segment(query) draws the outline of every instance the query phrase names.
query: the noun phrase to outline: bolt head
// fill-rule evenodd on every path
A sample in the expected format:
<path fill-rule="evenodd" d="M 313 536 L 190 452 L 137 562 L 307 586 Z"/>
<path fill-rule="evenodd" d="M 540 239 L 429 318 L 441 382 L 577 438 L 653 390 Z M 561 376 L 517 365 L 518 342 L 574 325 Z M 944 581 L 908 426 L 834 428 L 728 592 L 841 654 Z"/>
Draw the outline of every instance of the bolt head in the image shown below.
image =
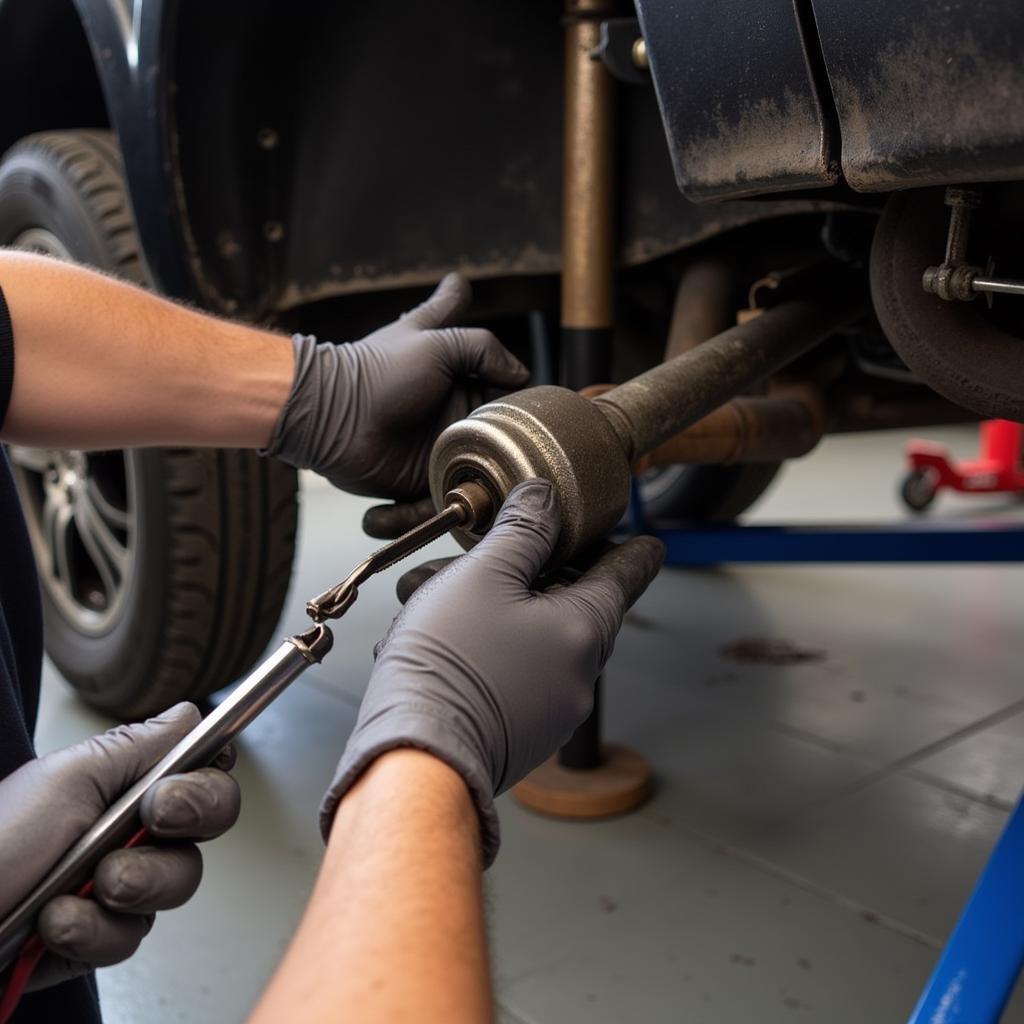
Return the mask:
<path fill-rule="evenodd" d="M 637 69 L 645 71 L 649 70 L 649 59 L 645 40 L 641 36 L 633 42 L 631 53 L 632 61 Z"/>

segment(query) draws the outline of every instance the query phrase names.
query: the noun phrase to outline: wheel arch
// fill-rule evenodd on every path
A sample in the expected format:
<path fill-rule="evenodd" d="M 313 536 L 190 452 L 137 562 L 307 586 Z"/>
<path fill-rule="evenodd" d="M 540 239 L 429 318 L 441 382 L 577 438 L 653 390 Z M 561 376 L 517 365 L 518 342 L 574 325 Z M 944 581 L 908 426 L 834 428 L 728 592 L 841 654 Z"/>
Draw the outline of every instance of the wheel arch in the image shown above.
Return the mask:
<path fill-rule="evenodd" d="M 169 110 L 172 92 L 165 59 L 175 39 L 177 2 L 167 0 L 0 0 L 0 94 L 6 98 L 0 116 L 0 153 L 19 139 L 39 131 L 90 128 L 112 130 L 119 142 L 134 215 L 150 279 L 166 294 L 201 301 L 200 268 L 192 258 L 181 192 L 178 182 Z"/>
<path fill-rule="evenodd" d="M 102 85 L 86 30 L 73 0 L 0 0 L 0 40 L 7 40 L 0 63 L 0 95 L 4 96 L 3 115 L 0 119 L 0 152 L 4 152 L 22 137 L 42 130 L 80 128 L 110 128 L 110 120 Z M 60 61 L 39 61 L 38 56 L 42 45 L 61 54 Z"/>
<path fill-rule="evenodd" d="M 65 520 L 61 538 L 30 527 L 43 582 L 47 648 L 57 668 L 92 705 L 131 719 L 215 690 L 239 677 L 257 658 L 270 639 L 288 589 L 296 528 L 295 469 L 247 450 L 141 448 L 126 452 L 123 478 L 111 461 L 116 451 L 70 459 L 71 478 L 61 503 L 91 508 L 93 525 L 101 517 L 106 527 L 100 534 L 74 517 Z M 121 160 L 108 131 L 71 129 L 35 132 L 15 149 L 0 171 L 0 243 L 13 244 L 30 224 L 52 233 L 72 258 L 140 282 L 140 249 L 132 226 Z M 14 461 L 36 476 L 20 480 L 30 523 L 46 522 L 46 474 L 57 453 L 22 450 Z M 55 550 L 57 541 L 68 557 L 53 560 L 40 551 L 40 544 Z M 108 483 L 93 492 L 88 486 L 100 472 Z M 67 600 L 55 598 L 62 579 Z M 46 576 L 57 562 L 60 580 Z M 111 543 L 123 556 L 111 561 Z M 85 608 L 84 620 L 75 616 L 74 607 Z M 98 553 L 108 571 L 99 570 Z"/>

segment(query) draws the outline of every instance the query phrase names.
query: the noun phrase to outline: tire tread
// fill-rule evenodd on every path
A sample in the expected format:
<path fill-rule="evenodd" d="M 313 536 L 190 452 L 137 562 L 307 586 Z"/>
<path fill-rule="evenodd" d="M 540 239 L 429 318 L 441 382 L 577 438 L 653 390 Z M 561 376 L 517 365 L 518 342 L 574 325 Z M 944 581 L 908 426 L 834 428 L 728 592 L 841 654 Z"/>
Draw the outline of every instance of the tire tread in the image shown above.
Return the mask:
<path fill-rule="evenodd" d="M 290 467 L 247 450 L 193 449 L 174 447 L 148 453 L 158 461 L 167 529 L 167 579 L 149 582 L 163 588 L 164 621 L 152 650 L 145 652 L 128 686 L 114 665 L 109 673 L 82 674 L 73 664 L 57 660 L 59 668 L 87 702 L 128 719 L 159 711 L 178 700 L 202 698 L 242 676 L 263 651 L 281 614 L 291 574 L 297 524 L 297 473 Z M 28 153 L 54 164 L 74 190 L 104 239 L 109 258 L 108 270 L 136 284 L 148 284 L 122 167 L 119 148 L 112 133 L 98 130 L 46 131 L 26 137 L 9 150 L 7 158 Z"/>

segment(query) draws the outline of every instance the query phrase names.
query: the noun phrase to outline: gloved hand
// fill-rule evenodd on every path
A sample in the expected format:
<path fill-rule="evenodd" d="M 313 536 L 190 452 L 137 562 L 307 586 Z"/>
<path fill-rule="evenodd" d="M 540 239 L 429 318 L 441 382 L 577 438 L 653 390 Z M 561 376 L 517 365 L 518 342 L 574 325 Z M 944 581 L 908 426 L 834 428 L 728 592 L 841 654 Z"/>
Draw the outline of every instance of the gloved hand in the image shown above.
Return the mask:
<path fill-rule="evenodd" d="M 142 804 L 142 823 L 159 842 L 110 853 L 99 863 L 94 875 L 94 900 L 68 895 L 55 898 L 43 908 L 38 921 L 39 934 L 50 951 L 31 977 L 30 989 L 44 988 L 96 967 L 117 963 L 132 955 L 153 924 L 155 912 L 180 906 L 194 894 L 202 877 L 202 856 L 192 841 L 210 839 L 226 831 L 238 818 L 240 799 L 237 785 L 224 769 L 211 767 L 165 779 L 148 792 Z M 0 916 L 5 915 L 20 901 L 122 792 L 138 779 L 201 720 L 196 706 L 183 702 L 147 722 L 120 727 L 25 764 L 0 782 Z M 216 763 L 229 767 L 230 755 Z"/>
<path fill-rule="evenodd" d="M 505 388 L 522 386 L 530 372 L 485 329 L 453 326 L 470 302 L 470 286 L 463 276 L 449 273 L 426 302 L 365 339 L 351 344 L 317 344 L 314 337 L 295 335 L 296 373 L 292 388 L 265 453 L 277 456 L 296 467 L 314 469 L 336 486 L 349 492 L 403 500 L 422 499 L 427 489 L 428 459 L 434 440 L 444 427 L 468 414 L 473 406 L 468 386 L 471 382 Z"/>
<path fill-rule="evenodd" d="M 510 494 L 489 534 L 477 546 L 426 581 L 412 596 L 375 651 L 376 661 L 355 727 L 321 809 L 321 829 L 326 839 L 339 801 L 374 759 L 395 747 L 412 746 L 434 753 L 462 775 L 475 801 L 481 819 L 484 863 L 489 866 L 497 851 L 499 836 L 493 797 L 515 784 L 562 745 L 592 708 L 594 683 L 610 654 L 624 615 L 658 572 L 665 547 L 653 538 L 639 537 L 607 553 L 576 582 L 540 593 L 530 589 L 553 551 L 561 523 L 556 493 L 548 482 L 536 480 L 519 485 Z"/>

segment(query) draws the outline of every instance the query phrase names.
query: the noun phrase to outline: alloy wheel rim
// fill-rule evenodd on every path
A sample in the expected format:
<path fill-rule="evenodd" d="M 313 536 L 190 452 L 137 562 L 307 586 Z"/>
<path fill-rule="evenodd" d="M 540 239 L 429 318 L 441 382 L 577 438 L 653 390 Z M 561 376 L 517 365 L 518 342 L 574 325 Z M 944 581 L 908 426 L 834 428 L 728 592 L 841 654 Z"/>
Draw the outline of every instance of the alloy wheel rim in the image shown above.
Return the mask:
<path fill-rule="evenodd" d="M 65 618 L 83 633 L 94 635 L 107 633 L 122 612 L 134 567 L 136 550 L 135 477 L 133 464 L 125 452 L 88 452 L 9 446 L 9 454 L 22 501 L 39 573 L 48 594 Z"/>
<path fill-rule="evenodd" d="M 123 610 L 135 564 L 137 530 L 135 465 L 126 451 L 89 452 L 10 445 L 8 449 L 16 484 L 20 495 L 38 569 L 45 591 L 65 619 L 82 634 L 99 635 L 109 632 Z M 29 227 L 16 236 L 10 246 L 72 262 L 71 251 L 53 232 L 41 227 Z"/>

